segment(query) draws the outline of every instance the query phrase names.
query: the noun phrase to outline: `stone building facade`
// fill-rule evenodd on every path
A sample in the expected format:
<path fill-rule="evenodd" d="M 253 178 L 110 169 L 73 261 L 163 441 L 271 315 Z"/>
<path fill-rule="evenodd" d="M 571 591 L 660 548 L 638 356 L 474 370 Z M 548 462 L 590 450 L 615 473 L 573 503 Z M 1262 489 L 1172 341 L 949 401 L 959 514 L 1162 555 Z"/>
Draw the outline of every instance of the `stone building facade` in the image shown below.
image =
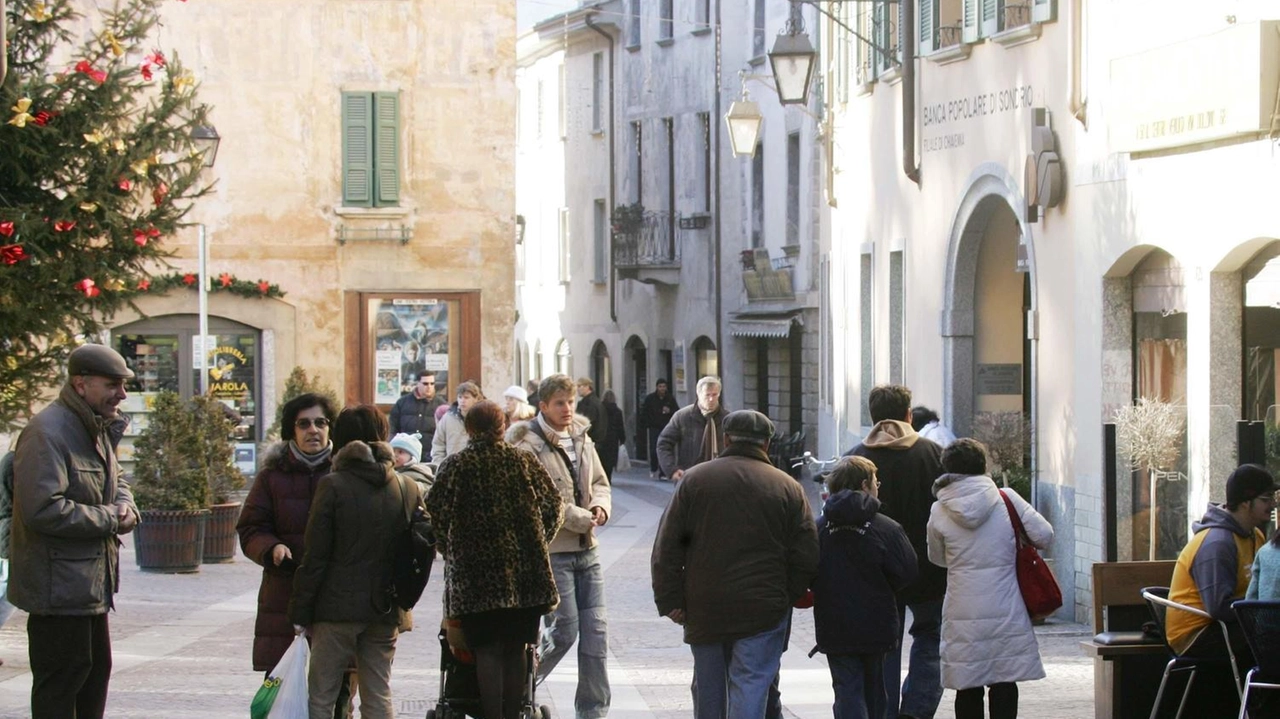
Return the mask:
<path fill-rule="evenodd" d="M 290 369 L 298 365 L 335 388 L 346 402 L 373 402 L 388 409 L 419 369 L 434 369 L 445 393 L 463 379 L 477 380 L 492 395 L 511 382 L 514 289 L 515 26 L 513 3 L 500 1 L 391 0 L 376 5 L 349 0 L 267 5 L 249 0 L 212 0 L 169 7 L 155 38 L 159 47 L 176 52 L 195 74 L 221 140 L 214 167 L 205 172 L 217 185 L 187 216 L 207 231 L 209 275 L 279 284 L 282 300 L 211 292 L 209 358 L 213 383 L 247 418 L 241 433 L 246 442 L 262 440 Z M 140 313 L 117 316 L 111 338 L 141 369 L 137 394 L 171 388 L 187 394 L 200 389 L 196 291 L 181 288 L 139 302 Z M 196 226 L 172 241 L 174 270 L 186 273 L 198 269 Z"/>
<path fill-rule="evenodd" d="M 992 4 L 990 14 L 959 0 L 913 0 L 914 22 L 898 23 L 900 6 L 880 2 L 842 6 L 836 18 L 880 46 L 859 42 L 835 20 L 822 22 L 824 86 L 831 127 L 825 142 L 830 203 L 822 247 L 832 278 L 823 296 L 831 316 L 825 321 L 822 453 L 842 451 L 866 432 L 865 393 L 877 383 L 905 382 L 961 436 L 987 432 L 994 418 L 1021 418 L 1027 431 L 1023 454 L 1006 462 L 1029 474 L 1035 504 L 1057 530 L 1052 559 L 1068 601 L 1063 613 L 1082 621 L 1089 613 L 1092 562 L 1174 557 L 1209 501 L 1223 501 L 1226 475 L 1239 460 L 1275 463 L 1270 451 L 1237 445 L 1237 422 L 1250 423 L 1259 436 L 1275 434 L 1277 296 L 1274 279 L 1280 227 L 1263 196 L 1280 178 L 1274 147 L 1276 95 L 1280 66 L 1274 10 L 1261 3 L 1240 3 L 1227 14 L 1212 6 L 1178 2 L 1176 11 L 1153 13 L 1137 5 L 1040 0 Z M 1171 403 L 1186 422 L 1181 456 L 1154 474 L 1106 464 L 1106 424 L 1141 398 Z"/>

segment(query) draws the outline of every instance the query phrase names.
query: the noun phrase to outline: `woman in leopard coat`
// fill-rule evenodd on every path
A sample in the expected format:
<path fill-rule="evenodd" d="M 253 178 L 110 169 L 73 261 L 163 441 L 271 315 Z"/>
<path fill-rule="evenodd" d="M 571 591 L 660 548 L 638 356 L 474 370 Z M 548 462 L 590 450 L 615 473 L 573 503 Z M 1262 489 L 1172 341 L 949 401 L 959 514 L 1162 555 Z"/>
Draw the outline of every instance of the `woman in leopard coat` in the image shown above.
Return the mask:
<path fill-rule="evenodd" d="M 537 640 L 541 616 L 555 608 L 558 598 L 547 548 L 562 524 L 562 500 L 548 473 L 533 455 L 506 444 L 503 440 L 505 413 L 492 401 L 480 401 L 465 416 L 465 428 L 471 440 L 464 449 L 446 458 L 440 465 L 426 503 L 441 550 L 446 559 L 444 600 L 446 617 L 460 619 L 463 633 L 475 655 L 484 716 L 494 718 L 516 715 L 524 694 L 524 646 Z"/>

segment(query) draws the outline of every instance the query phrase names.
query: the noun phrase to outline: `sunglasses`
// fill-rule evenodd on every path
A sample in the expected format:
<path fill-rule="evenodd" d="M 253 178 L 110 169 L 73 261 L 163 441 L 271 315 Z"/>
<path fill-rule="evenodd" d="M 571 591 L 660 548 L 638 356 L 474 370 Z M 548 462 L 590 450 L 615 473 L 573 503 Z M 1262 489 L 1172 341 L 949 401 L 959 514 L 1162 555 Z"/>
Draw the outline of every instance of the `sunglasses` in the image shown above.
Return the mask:
<path fill-rule="evenodd" d="M 313 425 L 318 429 L 325 429 L 329 427 L 330 421 L 325 418 L 318 418 L 313 420 L 309 418 L 303 418 L 296 420 L 295 425 L 298 428 L 304 430 L 310 429 Z"/>

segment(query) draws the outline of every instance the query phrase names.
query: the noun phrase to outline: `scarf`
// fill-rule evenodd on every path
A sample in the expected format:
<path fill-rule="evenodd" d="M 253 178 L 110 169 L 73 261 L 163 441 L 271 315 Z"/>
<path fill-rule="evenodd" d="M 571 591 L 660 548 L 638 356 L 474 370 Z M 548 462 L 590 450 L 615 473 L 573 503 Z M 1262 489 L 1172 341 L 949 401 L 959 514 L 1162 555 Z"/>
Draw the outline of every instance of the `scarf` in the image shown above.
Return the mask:
<path fill-rule="evenodd" d="M 706 421 L 702 440 L 700 462 L 704 462 L 716 458 L 719 454 L 718 439 L 720 434 L 718 430 L 716 418 L 719 409 L 718 405 L 714 410 L 702 412 L 703 416 Z"/>
<path fill-rule="evenodd" d="M 332 453 L 333 446 L 331 441 L 322 451 L 315 454 L 307 454 L 303 452 L 294 440 L 289 440 L 289 448 L 292 455 L 296 460 L 310 469 L 314 470 L 328 462 Z"/>

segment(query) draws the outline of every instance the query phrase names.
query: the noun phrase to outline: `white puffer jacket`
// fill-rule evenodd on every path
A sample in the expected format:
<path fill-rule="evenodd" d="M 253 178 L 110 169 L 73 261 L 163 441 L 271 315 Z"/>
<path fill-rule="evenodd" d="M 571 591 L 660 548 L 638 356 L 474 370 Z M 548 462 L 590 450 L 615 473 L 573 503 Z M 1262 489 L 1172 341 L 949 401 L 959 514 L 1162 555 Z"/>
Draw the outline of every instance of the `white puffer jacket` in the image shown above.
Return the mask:
<path fill-rule="evenodd" d="M 948 569 L 947 587 L 943 610 L 941 657 L 943 686 L 956 690 L 1007 682 L 1018 682 L 1043 678 L 1045 674 L 1031 622 L 1019 590 L 1015 565 L 1016 548 L 1012 525 L 999 491 L 990 477 L 947 474 L 935 481 L 934 492 L 938 500 L 932 507 L 927 534 L 929 561 Z M 1050 546 L 1054 533 L 1049 523 L 1014 491 L 1007 492 L 1033 545 L 1042 550 Z"/>

